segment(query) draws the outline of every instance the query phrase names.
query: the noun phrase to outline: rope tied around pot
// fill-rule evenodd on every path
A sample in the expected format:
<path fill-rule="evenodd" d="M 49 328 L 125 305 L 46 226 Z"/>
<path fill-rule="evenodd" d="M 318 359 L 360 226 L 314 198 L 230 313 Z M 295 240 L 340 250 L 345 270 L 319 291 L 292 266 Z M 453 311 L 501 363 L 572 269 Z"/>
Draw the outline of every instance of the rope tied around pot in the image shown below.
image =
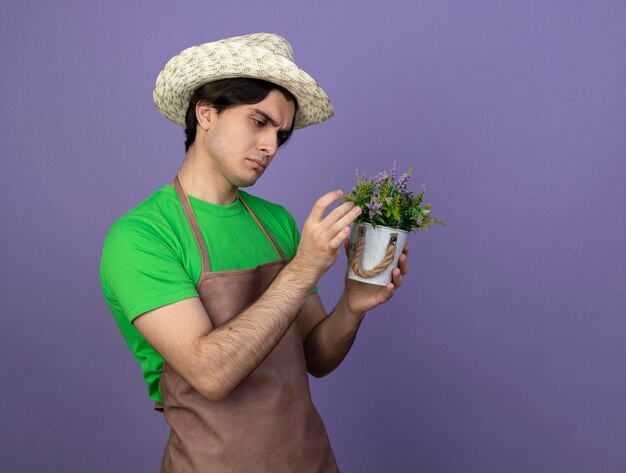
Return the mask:
<path fill-rule="evenodd" d="M 398 236 L 398 233 L 390 233 L 390 240 L 388 244 L 384 258 L 378 265 L 371 269 L 367 270 L 361 268 L 361 260 L 365 245 L 365 237 L 366 227 L 361 226 L 359 229 L 359 235 L 351 266 L 352 269 L 357 276 L 364 278 L 370 278 L 376 276 L 384 271 L 391 263 L 394 259 Z"/>

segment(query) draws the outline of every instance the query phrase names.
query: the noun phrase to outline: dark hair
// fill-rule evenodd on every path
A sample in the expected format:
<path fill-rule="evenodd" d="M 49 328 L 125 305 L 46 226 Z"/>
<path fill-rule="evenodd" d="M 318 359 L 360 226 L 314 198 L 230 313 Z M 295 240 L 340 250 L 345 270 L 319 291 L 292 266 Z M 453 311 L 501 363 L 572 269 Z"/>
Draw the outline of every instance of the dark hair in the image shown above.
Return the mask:
<path fill-rule="evenodd" d="M 286 99 L 294 103 L 297 111 L 298 106 L 296 98 L 286 89 L 276 84 L 264 80 L 249 78 L 231 78 L 210 82 L 200 86 L 193 91 L 186 114 L 185 123 L 186 127 L 185 132 L 186 137 L 185 146 L 186 152 L 195 140 L 196 134 L 197 120 L 195 110 L 196 104 L 201 101 L 211 104 L 218 114 L 229 108 L 243 104 L 253 104 L 258 103 L 265 99 L 273 89 L 279 90 L 284 95 Z M 295 118 L 287 135 L 279 142 L 279 146 L 283 145 L 290 137 L 294 128 Z"/>

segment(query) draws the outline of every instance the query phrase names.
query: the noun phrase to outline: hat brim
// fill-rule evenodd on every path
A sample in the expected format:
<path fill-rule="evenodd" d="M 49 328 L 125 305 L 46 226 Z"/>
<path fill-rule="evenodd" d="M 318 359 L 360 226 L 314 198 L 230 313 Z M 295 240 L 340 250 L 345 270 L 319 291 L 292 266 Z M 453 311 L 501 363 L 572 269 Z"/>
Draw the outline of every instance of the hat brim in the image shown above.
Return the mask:
<path fill-rule="evenodd" d="M 292 93 L 298 101 L 298 110 L 293 124 L 296 129 L 323 122 L 333 116 L 333 107 L 328 96 L 312 77 L 291 61 L 264 48 L 239 44 L 216 42 L 189 48 L 183 51 L 169 61 L 158 75 L 153 92 L 154 101 L 158 109 L 165 117 L 184 128 L 186 113 L 192 93 L 198 87 L 208 82 L 229 78 L 246 77 L 265 80 L 280 85 Z"/>

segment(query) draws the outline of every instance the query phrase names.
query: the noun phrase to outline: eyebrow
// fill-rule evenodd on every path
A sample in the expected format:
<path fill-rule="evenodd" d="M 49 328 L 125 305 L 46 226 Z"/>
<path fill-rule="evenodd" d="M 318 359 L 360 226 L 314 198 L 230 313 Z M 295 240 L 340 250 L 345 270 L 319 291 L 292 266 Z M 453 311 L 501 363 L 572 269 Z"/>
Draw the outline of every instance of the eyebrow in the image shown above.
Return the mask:
<path fill-rule="evenodd" d="M 277 127 L 278 125 L 277 121 L 275 120 L 269 115 L 261 110 L 253 107 L 253 111 L 264 117 L 271 125 Z M 289 132 L 289 129 L 284 129 L 279 131 L 284 133 Z"/>

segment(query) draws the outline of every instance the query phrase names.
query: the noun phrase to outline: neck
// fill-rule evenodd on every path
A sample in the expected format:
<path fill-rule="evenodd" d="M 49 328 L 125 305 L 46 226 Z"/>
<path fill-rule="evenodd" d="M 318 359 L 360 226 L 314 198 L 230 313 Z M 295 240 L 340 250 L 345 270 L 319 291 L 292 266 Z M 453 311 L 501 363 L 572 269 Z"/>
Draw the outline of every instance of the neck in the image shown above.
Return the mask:
<path fill-rule="evenodd" d="M 237 194 L 238 188 L 227 181 L 219 171 L 211 163 L 208 159 L 202 159 L 195 150 L 193 144 L 189 149 L 179 172 L 180 178 L 188 195 L 212 203 L 220 205 L 228 205 L 233 203 L 237 198 Z"/>

